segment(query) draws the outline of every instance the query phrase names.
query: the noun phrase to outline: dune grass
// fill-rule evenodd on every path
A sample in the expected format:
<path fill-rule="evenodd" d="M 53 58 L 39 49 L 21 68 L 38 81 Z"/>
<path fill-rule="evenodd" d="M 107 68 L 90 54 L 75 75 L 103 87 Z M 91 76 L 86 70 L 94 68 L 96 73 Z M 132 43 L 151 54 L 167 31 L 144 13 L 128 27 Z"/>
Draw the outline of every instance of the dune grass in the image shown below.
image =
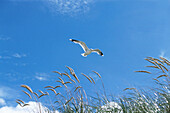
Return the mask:
<path fill-rule="evenodd" d="M 134 87 L 132 88 L 125 88 L 124 90 L 127 94 L 117 97 L 111 97 L 107 96 L 105 90 L 102 94 L 96 93 L 96 96 L 87 96 L 86 92 L 82 85 L 78 77 L 75 73 L 73 69 L 67 66 L 66 67 L 69 72 L 62 73 L 54 70 L 54 73 L 58 74 L 58 80 L 56 80 L 56 86 L 47 85 L 43 88 L 44 92 L 41 90 L 34 92 L 29 86 L 25 85 L 20 85 L 26 90 L 22 91 L 33 101 L 37 102 L 39 105 L 39 113 L 42 113 L 42 109 L 39 102 L 43 103 L 45 99 L 48 102 L 43 105 L 48 108 L 47 113 L 52 113 L 56 111 L 56 110 L 63 113 L 91 113 L 95 112 L 102 113 L 166 113 L 170 112 L 170 82 L 169 71 L 170 61 L 162 57 L 159 58 L 159 59 L 151 57 L 147 57 L 145 60 L 149 62 L 151 65 L 145 67 L 150 70 L 146 70 L 134 71 L 136 72 L 148 74 L 152 74 L 157 76 L 156 78 L 153 78 L 156 88 L 144 89 L 138 89 Z M 95 85 L 95 80 L 90 76 L 88 76 L 82 73 L 83 76 L 90 82 L 88 83 Z M 22 100 L 18 99 L 16 101 L 19 105 L 23 107 L 29 105 Z M 99 78 L 102 82 L 102 78 L 100 74 L 94 71 L 93 71 Z M 102 83 L 103 87 L 104 88 L 103 81 Z"/>

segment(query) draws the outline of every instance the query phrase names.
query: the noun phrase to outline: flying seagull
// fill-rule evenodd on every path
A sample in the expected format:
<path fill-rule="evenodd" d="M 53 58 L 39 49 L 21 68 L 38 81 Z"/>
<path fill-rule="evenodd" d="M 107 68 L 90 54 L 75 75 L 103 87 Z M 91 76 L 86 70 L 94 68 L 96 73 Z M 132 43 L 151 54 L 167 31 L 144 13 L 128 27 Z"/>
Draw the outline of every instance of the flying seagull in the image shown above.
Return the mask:
<path fill-rule="evenodd" d="M 80 45 L 83 49 L 85 53 L 80 54 L 85 57 L 91 53 L 91 52 L 95 52 L 102 56 L 104 56 L 102 52 L 98 49 L 89 49 L 87 46 L 84 42 L 73 39 L 68 39 L 71 41 Z"/>

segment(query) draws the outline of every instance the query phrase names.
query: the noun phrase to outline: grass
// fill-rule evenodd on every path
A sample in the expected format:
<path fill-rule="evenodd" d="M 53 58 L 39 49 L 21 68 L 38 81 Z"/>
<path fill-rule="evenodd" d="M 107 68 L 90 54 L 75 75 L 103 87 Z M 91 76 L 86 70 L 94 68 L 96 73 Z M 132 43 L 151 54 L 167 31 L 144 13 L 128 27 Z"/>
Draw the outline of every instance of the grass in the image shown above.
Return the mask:
<path fill-rule="evenodd" d="M 63 113 L 90 113 L 94 112 L 103 113 L 109 113 L 107 112 L 114 113 L 166 113 L 170 112 L 170 82 L 169 71 L 170 61 L 162 57 L 159 58 L 159 59 L 151 57 L 147 57 L 145 60 L 149 62 L 151 65 L 145 67 L 150 70 L 146 70 L 134 71 L 140 73 L 149 74 L 156 75 L 156 78 L 153 78 L 154 82 L 155 82 L 156 88 L 144 89 L 130 88 L 126 88 L 123 90 L 127 93 L 125 95 L 117 97 L 112 96 L 112 97 L 108 96 L 105 91 L 105 89 L 103 93 L 96 93 L 96 96 L 87 96 L 85 89 L 81 85 L 81 83 L 78 77 L 75 73 L 73 69 L 67 66 L 65 67 L 70 71 L 68 72 L 61 73 L 57 71 L 53 71 L 59 76 L 56 82 L 56 86 L 49 85 L 44 87 L 45 92 L 38 90 L 38 92 L 34 92 L 29 86 L 25 85 L 20 85 L 25 89 L 24 93 L 32 100 L 39 104 L 39 113 L 42 113 L 42 107 L 40 104 L 44 102 L 44 100 L 49 100 L 43 105 L 48 108 L 47 113 L 52 113 L 57 110 Z M 82 74 L 88 80 L 90 84 L 95 85 L 95 82 L 93 78 L 82 73 Z M 18 104 L 23 107 L 29 105 L 22 100 L 16 99 Z M 101 80 L 104 89 L 104 83 L 102 82 L 102 78 L 98 72 L 93 71 Z M 48 106 L 47 103 L 51 103 Z"/>

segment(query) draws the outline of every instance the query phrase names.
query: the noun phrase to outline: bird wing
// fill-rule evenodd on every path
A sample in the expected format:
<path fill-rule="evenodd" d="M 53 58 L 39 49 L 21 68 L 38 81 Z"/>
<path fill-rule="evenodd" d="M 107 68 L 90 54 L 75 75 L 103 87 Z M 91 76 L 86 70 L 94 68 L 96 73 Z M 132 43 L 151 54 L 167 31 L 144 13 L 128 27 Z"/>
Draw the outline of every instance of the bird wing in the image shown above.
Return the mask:
<path fill-rule="evenodd" d="M 73 39 L 70 39 L 70 41 L 71 41 L 78 44 L 82 47 L 85 52 L 88 50 L 89 50 L 89 49 L 85 43 L 84 42 Z"/>
<path fill-rule="evenodd" d="M 92 52 L 97 52 L 99 55 L 104 56 L 102 52 L 98 49 L 93 49 Z"/>

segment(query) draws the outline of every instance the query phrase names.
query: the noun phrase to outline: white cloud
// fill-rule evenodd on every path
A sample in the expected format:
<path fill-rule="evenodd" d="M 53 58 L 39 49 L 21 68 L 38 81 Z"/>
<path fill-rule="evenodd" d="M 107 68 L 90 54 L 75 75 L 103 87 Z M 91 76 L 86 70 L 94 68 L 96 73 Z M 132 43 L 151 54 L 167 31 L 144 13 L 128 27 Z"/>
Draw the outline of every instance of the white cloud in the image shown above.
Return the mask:
<path fill-rule="evenodd" d="M 164 57 L 165 53 L 165 51 L 161 51 L 160 55 L 158 56 L 163 57 Z"/>
<path fill-rule="evenodd" d="M 8 1 L 17 2 L 26 2 L 35 1 L 33 2 L 37 1 L 44 2 L 44 4 L 48 6 L 48 8 L 55 13 L 64 14 L 70 15 L 72 16 L 76 14 L 88 12 L 90 9 L 90 5 L 94 2 L 99 1 L 97 0 L 10 0 Z"/>
<path fill-rule="evenodd" d="M 0 55 L 0 57 L 1 61 L 3 58 L 3 60 L 12 59 L 12 57 L 15 58 L 20 58 L 27 57 L 27 55 L 25 54 L 13 53 L 15 54 L 8 55 L 10 54 L 6 55 Z"/>
<path fill-rule="evenodd" d="M 47 80 L 47 77 L 50 76 L 46 73 L 38 73 L 37 71 L 35 78 L 41 81 Z"/>
<path fill-rule="evenodd" d="M 166 51 L 161 51 L 160 55 L 158 56 L 161 57 L 165 58 L 170 61 L 170 58 L 169 57 L 165 57 L 167 56 L 165 55 Z"/>
<path fill-rule="evenodd" d="M 2 106 L 6 105 L 6 103 L 4 99 L 2 98 L 0 98 L 0 106 Z"/>
<path fill-rule="evenodd" d="M 16 97 L 14 98 L 19 97 L 19 95 L 17 91 L 11 88 L 5 86 L 1 86 L 0 89 L 0 98 L 8 98 L 8 99 L 12 98 Z M 0 113 L 1 113 L 1 112 L 0 111 Z"/>
<path fill-rule="evenodd" d="M 89 11 L 90 7 L 88 6 L 93 2 L 95 1 L 93 0 L 46 0 L 49 2 L 47 2 L 49 7 L 55 12 L 63 14 L 68 14 L 70 15 L 78 13 L 83 13 Z"/>
<path fill-rule="evenodd" d="M 35 78 L 41 81 L 47 80 L 45 77 L 37 76 Z"/>
<path fill-rule="evenodd" d="M 16 53 L 11 56 L 18 58 L 26 57 L 28 55 L 24 54 L 22 54 Z"/>
<path fill-rule="evenodd" d="M 121 106 L 117 105 L 119 104 L 115 102 L 110 102 L 105 105 L 101 107 L 104 111 L 108 111 L 112 112 L 113 108 L 114 110 L 115 108 L 120 110 L 120 113 L 124 113 L 121 111 Z"/>
<path fill-rule="evenodd" d="M 40 111 L 39 106 L 40 104 L 41 112 L 42 113 L 47 113 L 47 111 L 48 109 L 40 103 L 35 103 L 37 102 L 29 101 L 31 102 L 26 103 L 30 105 L 23 107 L 22 107 L 18 105 L 16 107 L 6 106 L 0 108 L 0 113 L 39 113 Z M 57 111 L 53 112 L 56 113 L 60 113 Z"/>
<path fill-rule="evenodd" d="M 19 94 L 17 93 L 16 92 L 14 89 L 4 86 L 2 87 L 0 87 L 0 106 L 3 106 L 1 107 L 0 108 L 0 113 L 39 113 L 39 104 L 41 107 L 41 113 L 47 113 L 47 109 L 48 111 L 47 107 L 44 106 L 40 103 L 33 102 L 31 101 L 26 104 L 29 104 L 29 106 L 22 107 L 18 105 L 14 107 L 15 106 L 10 106 L 9 107 L 8 102 L 6 102 L 4 98 L 8 99 L 8 101 L 11 97 L 13 101 L 15 97 L 15 99 L 18 98 L 19 98 Z M 55 113 L 60 113 L 57 111 L 55 111 Z"/>

